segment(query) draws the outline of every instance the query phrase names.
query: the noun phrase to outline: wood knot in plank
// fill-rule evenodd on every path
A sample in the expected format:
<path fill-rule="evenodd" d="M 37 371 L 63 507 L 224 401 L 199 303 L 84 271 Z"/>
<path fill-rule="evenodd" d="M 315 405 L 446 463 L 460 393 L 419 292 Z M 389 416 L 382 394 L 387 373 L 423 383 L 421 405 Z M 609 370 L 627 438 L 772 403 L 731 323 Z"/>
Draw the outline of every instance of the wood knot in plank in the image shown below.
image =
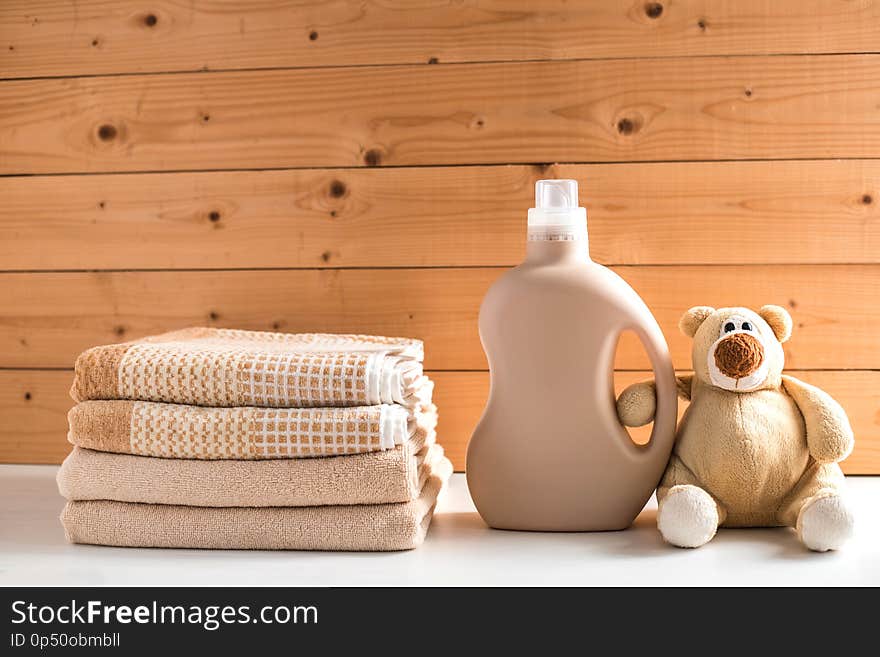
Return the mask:
<path fill-rule="evenodd" d="M 644 9 L 647 16 L 652 19 L 657 19 L 661 17 L 663 13 L 664 9 L 663 5 L 658 2 L 650 2 L 645 4 Z"/>
<path fill-rule="evenodd" d="M 336 198 L 341 198 L 345 196 L 347 192 L 347 188 L 344 182 L 337 180 L 333 180 L 330 184 L 329 189 L 329 193 L 331 197 Z"/>
<path fill-rule="evenodd" d="M 370 149 L 365 152 L 364 157 L 364 163 L 368 166 L 372 167 L 380 165 L 382 160 L 382 154 L 380 150 L 376 149 Z"/>
<path fill-rule="evenodd" d="M 98 136 L 101 141 L 108 142 L 114 140 L 118 135 L 118 131 L 115 125 L 109 124 L 103 124 L 99 126 L 97 133 Z"/>
<path fill-rule="evenodd" d="M 641 127 L 640 122 L 636 119 L 625 117 L 617 121 L 616 128 L 618 133 L 624 136 L 629 136 L 638 132 Z"/>

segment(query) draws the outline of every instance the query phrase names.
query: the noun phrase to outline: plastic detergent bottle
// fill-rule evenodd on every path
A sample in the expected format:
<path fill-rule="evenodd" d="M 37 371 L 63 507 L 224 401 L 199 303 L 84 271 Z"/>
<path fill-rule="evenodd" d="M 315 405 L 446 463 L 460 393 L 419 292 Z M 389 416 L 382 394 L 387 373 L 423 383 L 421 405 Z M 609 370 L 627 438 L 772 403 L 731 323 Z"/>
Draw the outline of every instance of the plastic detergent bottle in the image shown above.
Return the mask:
<path fill-rule="evenodd" d="M 538 180 L 535 205 L 528 213 L 528 238 L 525 261 L 505 274 L 491 286 L 480 308 L 479 331 L 490 369 L 491 385 L 487 406 L 468 446 L 466 479 L 478 511 L 491 528 L 554 531 L 616 530 L 628 527 L 650 497 L 664 471 L 673 443 L 677 410 L 674 371 L 663 334 L 644 302 L 622 278 L 589 258 L 585 208 L 579 206 L 576 180 Z M 657 411 L 649 443 L 636 445 L 617 419 L 613 386 L 613 365 L 619 335 L 627 329 L 638 335 L 648 353 L 657 385 Z"/>

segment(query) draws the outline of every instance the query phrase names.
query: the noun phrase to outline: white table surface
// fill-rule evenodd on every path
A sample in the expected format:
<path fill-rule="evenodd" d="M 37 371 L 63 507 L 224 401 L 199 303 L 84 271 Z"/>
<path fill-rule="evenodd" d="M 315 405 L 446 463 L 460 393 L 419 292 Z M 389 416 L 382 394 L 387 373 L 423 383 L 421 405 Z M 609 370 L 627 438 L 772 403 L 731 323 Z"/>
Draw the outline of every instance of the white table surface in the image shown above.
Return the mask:
<path fill-rule="evenodd" d="M 652 499 L 631 529 L 622 532 L 569 534 L 508 532 L 488 529 L 474 510 L 463 475 L 455 475 L 438 508 L 424 546 L 411 552 L 395 553 L 250 552 L 114 548 L 66 544 L 58 517 L 63 504 L 55 485 L 56 466 L 0 465 L 0 585 L 400 585 L 879 585 L 880 576 L 880 477 L 849 477 L 848 485 L 857 520 L 856 536 L 840 553 L 808 553 L 789 529 L 722 530 L 710 544 L 696 550 L 681 550 L 664 544 L 656 528 L 656 505 Z"/>

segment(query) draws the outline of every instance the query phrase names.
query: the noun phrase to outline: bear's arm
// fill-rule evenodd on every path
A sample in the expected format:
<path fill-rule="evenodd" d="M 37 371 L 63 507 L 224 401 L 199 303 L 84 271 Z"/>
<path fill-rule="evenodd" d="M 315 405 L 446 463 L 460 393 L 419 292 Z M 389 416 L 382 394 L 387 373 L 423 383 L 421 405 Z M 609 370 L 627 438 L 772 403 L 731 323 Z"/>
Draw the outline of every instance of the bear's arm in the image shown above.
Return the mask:
<path fill-rule="evenodd" d="M 686 401 L 690 401 L 691 397 L 693 378 L 693 374 L 687 374 L 689 375 L 676 376 L 676 387 L 679 398 Z"/>
<path fill-rule="evenodd" d="M 843 460 L 852 452 L 854 444 L 854 435 L 845 411 L 832 397 L 822 390 L 788 375 L 783 375 L 782 380 L 785 390 L 793 399 L 799 408 L 805 422 L 807 442 L 810 454 L 819 463 L 833 463 Z"/>
<path fill-rule="evenodd" d="M 653 420 L 656 408 L 656 394 L 654 381 L 650 380 L 633 384 L 624 389 L 617 400 L 616 407 L 619 420 L 624 426 L 637 427 L 645 425 Z"/>
<path fill-rule="evenodd" d="M 654 380 L 650 380 L 633 384 L 627 387 L 618 398 L 616 405 L 618 417 L 624 426 L 633 427 L 643 426 L 654 420 L 656 409 L 656 388 Z M 676 388 L 679 397 L 685 400 L 690 400 L 693 375 L 676 376 Z"/>

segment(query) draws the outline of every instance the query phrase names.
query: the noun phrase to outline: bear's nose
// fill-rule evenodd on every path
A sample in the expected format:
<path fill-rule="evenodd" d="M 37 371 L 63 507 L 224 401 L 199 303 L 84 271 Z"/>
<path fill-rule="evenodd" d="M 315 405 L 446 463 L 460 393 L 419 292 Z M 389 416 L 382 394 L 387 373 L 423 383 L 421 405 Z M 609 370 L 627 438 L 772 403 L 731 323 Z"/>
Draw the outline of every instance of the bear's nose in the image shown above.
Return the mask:
<path fill-rule="evenodd" d="M 738 333 L 727 336 L 716 345 L 714 356 L 715 362 L 719 370 L 725 375 L 731 378 L 740 379 L 749 375 L 760 367 L 764 358 L 764 350 L 760 341 L 755 337 L 747 333 Z"/>

